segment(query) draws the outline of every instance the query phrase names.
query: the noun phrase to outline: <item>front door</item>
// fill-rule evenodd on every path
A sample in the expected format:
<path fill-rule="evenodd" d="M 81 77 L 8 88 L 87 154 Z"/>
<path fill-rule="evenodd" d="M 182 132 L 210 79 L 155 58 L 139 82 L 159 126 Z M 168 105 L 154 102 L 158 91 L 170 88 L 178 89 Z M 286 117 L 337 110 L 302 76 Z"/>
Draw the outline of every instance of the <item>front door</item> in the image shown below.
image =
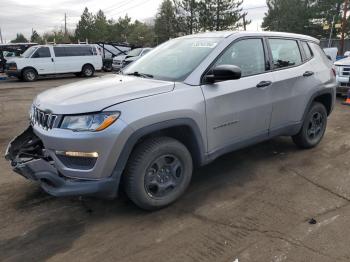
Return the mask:
<path fill-rule="evenodd" d="M 30 59 L 31 59 L 31 64 L 37 71 L 39 75 L 50 74 L 54 74 L 55 72 L 55 67 L 54 60 L 51 54 L 50 49 L 49 47 L 39 47 L 35 52 Z"/>
<path fill-rule="evenodd" d="M 224 64 L 235 65 L 241 68 L 242 72 L 242 79 L 226 81 L 202 85 L 202 88 L 206 103 L 208 145 L 209 153 L 221 150 L 228 146 L 243 143 L 268 136 L 268 131 L 272 109 L 272 105 L 270 99 L 270 89 L 273 84 L 272 76 L 267 71 L 267 52 L 262 38 L 250 38 L 239 40 L 233 43 L 219 58 L 213 67 Z"/>

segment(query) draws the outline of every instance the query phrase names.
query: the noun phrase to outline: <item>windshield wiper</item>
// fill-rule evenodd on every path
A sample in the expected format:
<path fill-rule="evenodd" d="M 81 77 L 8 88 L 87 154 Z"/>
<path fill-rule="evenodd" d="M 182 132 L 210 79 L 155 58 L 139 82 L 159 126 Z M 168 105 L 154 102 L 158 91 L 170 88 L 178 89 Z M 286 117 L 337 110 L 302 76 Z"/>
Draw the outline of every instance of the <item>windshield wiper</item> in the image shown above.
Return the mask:
<path fill-rule="evenodd" d="M 154 76 L 150 74 L 142 73 L 135 71 L 136 72 L 128 73 L 126 74 L 129 75 L 130 75 L 138 77 L 149 78 L 153 78 Z"/>

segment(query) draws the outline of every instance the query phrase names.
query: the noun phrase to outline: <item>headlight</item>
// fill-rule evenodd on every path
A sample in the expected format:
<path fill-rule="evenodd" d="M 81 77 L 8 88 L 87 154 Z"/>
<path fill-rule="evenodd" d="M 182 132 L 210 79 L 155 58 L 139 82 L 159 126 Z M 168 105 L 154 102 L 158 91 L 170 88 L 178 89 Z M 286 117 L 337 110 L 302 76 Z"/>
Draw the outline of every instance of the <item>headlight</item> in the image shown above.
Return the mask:
<path fill-rule="evenodd" d="M 341 66 L 335 66 L 336 75 L 338 75 L 339 77 L 341 70 Z"/>
<path fill-rule="evenodd" d="M 15 63 L 7 63 L 6 67 L 7 67 L 8 70 L 17 70 L 17 64 Z"/>
<path fill-rule="evenodd" d="M 111 125 L 119 118 L 120 114 L 120 112 L 104 112 L 100 113 L 83 115 L 65 116 L 60 127 L 60 128 L 65 129 L 67 129 L 75 131 L 101 131 L 107 128 Z"/>

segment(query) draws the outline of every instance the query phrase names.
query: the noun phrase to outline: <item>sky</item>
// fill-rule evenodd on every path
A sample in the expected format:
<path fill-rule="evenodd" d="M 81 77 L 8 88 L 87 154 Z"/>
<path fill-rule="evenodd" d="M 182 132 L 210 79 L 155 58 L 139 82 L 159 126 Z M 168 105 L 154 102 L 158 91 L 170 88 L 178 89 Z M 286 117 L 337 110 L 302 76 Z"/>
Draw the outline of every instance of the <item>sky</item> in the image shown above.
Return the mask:
<path fill-rule="evenodd" d="M 16 37 L 16 33 L 22 32 L 29 39 L 33 28 L 40 34 L 63 27 L 64 23 L 64 14 L 67 13 L 67 23 L 69 30 L 74 30 L 75 26 L 79 19 L 85 7 L 88 7 L 91 12 L 96 13 L 100 8 L 104 11 L 108 19 L 112 18 L 116 19 L 121 16 L 124 17 L 127 13 L 132 19 L 137 20 L 145 21 L 150 18 L 154 17 L 162 0 L 0 0 L 0 26 L 4 41 L 8 42 Z M 260 28 L 264 14 L 267 10 L 266 5 L 266 0 L 244 0 L 243 7 L 248 13 L 248 18 L 253 22 L 248 26 L 248 30 L 256 30 Z"/>

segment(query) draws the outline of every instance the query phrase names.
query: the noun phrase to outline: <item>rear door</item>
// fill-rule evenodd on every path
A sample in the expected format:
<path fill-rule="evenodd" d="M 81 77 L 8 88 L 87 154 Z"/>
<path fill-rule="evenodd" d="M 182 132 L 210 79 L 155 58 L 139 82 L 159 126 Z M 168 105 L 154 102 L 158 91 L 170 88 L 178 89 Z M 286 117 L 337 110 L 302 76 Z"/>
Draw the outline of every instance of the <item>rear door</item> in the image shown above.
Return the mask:
<path fill-rule="evenodd" d="M 54 74 L 55 72 L 55 67 L 54 60 L 53 58 L 49 47 L 39 47 L 31 57 L 29 66 L 33 66 L 37 71 L 39 75 L 50 74 Z"/>
<path fill-rule="evenodd" d="M 277 132 L 298 123 L 301 119 L 305 109 L 304 103 L 308 98 L 307 94 L 310 90 L 310 84 L 315 79 L 314 75 L 315 73 L 312 64 L 312 54 L 310 54 L 307 60 L 301 45 L 301 42 L 295 39 L 273 38 L 269 38 L 268 41 L 271 51 L 271 55 L 273 66 L 273 70 L 272 74 L 274 81 L 271 92 L 273 107 L 270 128 L 271 132 Z"/>
<path fill-rule="evenodd" d="M 201 85 L 206 103 L 208 144 L 209 151 L 213 152 L 244 141 L 257 141 L 251 138 L 261 139 L 267 137 L 272 107 L 270 100 L 270 86 L 273 80 L 270 74 L 268 73 L 267 52 L 262 38 L 248 38 L 236 41 L 221 55 L 213 66 L 226 64 L 233 65 L 240 67 L 242 71 L 242 78 L 238 80 L 223 81 L 212 84 Z"/>

